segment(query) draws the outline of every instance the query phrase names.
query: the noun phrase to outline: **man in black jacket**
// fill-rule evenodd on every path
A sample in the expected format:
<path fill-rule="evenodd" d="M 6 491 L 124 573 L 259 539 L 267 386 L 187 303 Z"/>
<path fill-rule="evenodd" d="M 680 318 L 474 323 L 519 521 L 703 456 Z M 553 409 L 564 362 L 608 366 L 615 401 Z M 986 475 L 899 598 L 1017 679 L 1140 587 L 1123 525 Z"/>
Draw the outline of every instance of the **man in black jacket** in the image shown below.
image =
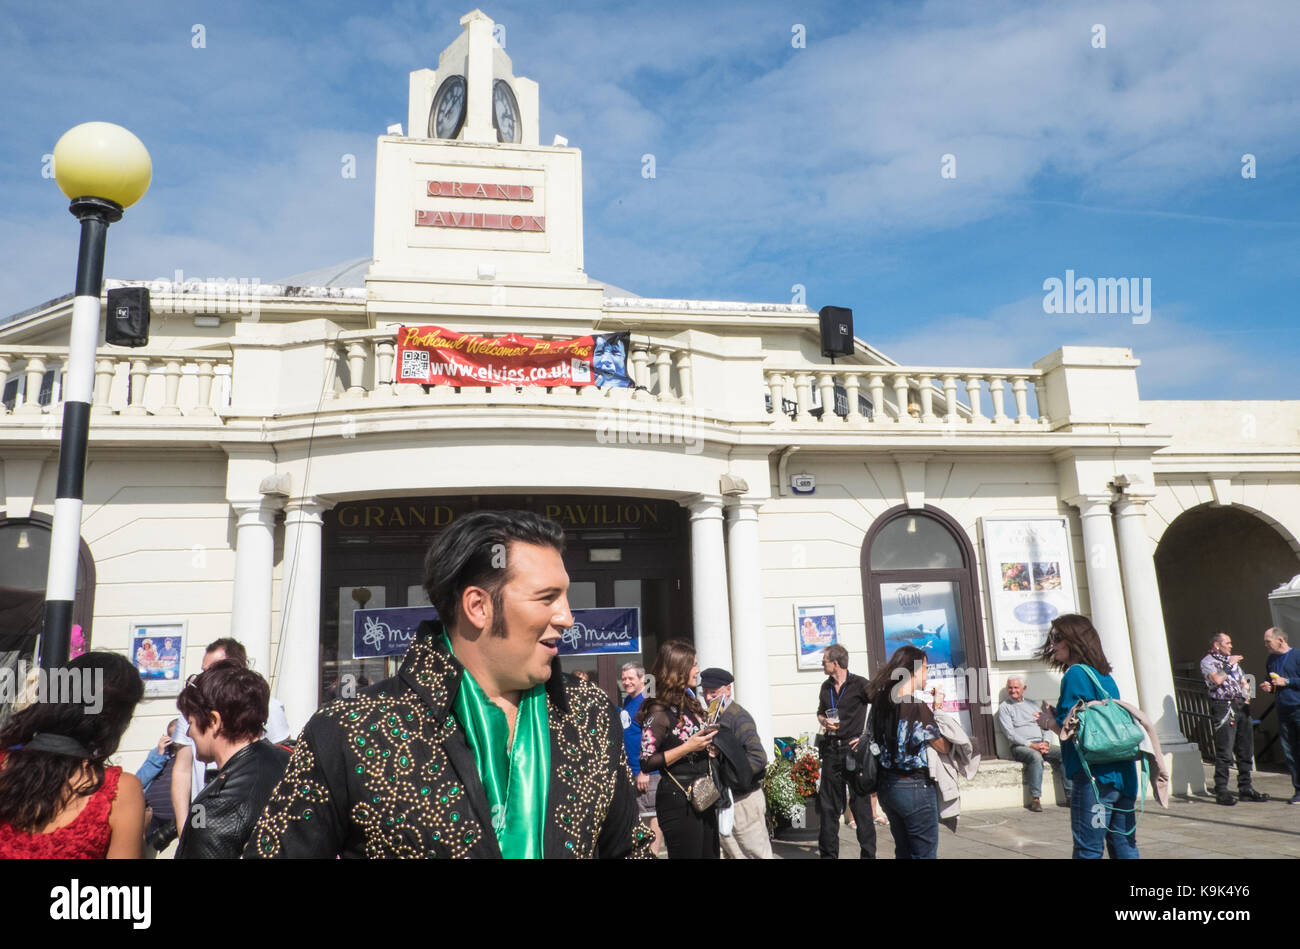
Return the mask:
<path fill-rule="evenodd" d="M 819 853 L 822 858 L 837 858 L 839 853 L 839 823 L 845 808 L 845 795 L 847 789 L 850 810 L 857 826 L 856 833 L 863 859 L 874 859 L 876 855 L 876 832 L 869 796 L 858 796 L 846 783 L 845 760 L 850 750 L 856 747 L 864 729 L 868 708 L 866 692 L 867 680 L 848 672 L 848 652 L 844 646 L 835 643 L 824 652 L 823 667 L 828 677 L 821 686 L 816 716 L 827 732 L 820 738 L 821 774 L 817 805 L 820 824 Z"/>
<path fill-rule="evenodd" d="M 177 705 L 190 724 L 190 733 L 199 761 L 215 762 L 219 769 L 191 804 L 176 855 L 176 859 L 236 859 L 240 856 L 256 822 L 277 783 L 283 777 L 290 753 L 260 738 L 267 717 L 270 690 L 262 676 L 231 659 L 215 663 L 192 680 L 178 696 Z"/>
<path fill-rule="evenodd" d="M 730 859 L 772 859 L 772 854 L 766 821 L 766 810 L 762 784 L 768 761 L 755 721 L 750 713 L 732 700 L 733 676 L 723 668 L 709 668 L 700 674 L 701 693 L 707 705 L 720 697 L 724 707 L 718 719 L 720 727 L 713 745 L 718 749 L 722 782 L 731 792 L 734 803 L 734 826 L 731 834 L 720 836 L 723 856 Z"/>
<path fill-rule="evenodd" d="M 560 857 L 651 857 L 652 834 L 638 819 L 635 789 L 626 760 L 620 717 L 608 697 L 598 687 L 559 673 L 556 660 L 562 631 L 573 625 L 562 558 L 564 535 L 560 525 L 527 512 L 478 512 L 457 520 L 434 540 L 425 563 L 425 588 L 443 623 L 423 622 L 397 676 L 317 712 L 304 728 L 287 770 L 249 841 L 245 857 Z"/>

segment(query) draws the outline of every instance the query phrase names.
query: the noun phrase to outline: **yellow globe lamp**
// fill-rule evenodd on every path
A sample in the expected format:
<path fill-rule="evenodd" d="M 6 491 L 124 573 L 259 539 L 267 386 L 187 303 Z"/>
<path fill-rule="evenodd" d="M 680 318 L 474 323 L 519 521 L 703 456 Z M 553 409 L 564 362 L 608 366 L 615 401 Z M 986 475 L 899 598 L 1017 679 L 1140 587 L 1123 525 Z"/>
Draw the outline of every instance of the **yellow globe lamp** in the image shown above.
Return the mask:
<path fill-rule="evenodd" d="M 152 165 L 149 153 L 139 138 L 123 127 L 108 122 L 87 122 L 70 129 L 59 139 L 53 151 L 56 181 L 67 198 L 96 197 L 111 201 L 123 208 L 133 205 L 145 194 L 151 182 Z"/>

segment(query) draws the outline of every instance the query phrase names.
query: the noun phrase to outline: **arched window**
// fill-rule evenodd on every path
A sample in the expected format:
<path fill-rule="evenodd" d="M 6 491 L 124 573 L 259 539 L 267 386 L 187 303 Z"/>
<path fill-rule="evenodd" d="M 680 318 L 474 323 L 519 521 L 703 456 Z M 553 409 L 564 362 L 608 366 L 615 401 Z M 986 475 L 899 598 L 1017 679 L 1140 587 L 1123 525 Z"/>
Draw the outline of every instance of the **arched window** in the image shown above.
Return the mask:
<path fill-rule="evenodd" d="M 948 709 L 957 711 L 979 754 L 994 755 L 994 739 L 990 715 L 981 714 L 978 702 L 988 678 L 974 552 L 965 532 L 950 516 L 929 504 L 920 510 L 901 505 L 880 515 L 866 536 L 860 557 L 870 669 L 880 669 L 895 650 L 908 643 L 926 650 L 929 669 L 928 684 L 943 689 Z"/>

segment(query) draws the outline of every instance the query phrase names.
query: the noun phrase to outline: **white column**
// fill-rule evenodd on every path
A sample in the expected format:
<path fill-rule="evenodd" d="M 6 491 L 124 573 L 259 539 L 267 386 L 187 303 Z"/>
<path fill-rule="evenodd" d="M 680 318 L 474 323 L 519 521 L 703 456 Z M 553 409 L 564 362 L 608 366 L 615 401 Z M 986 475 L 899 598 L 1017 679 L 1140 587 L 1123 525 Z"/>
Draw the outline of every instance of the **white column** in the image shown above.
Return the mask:
<path fill-rule="evenodd" d="M 721 496 L 702 495 L 686 505 L 690 513 L 691 537 L 692 609 L 695 646 L 701 668 L 717 667 L 732 670 L 731 620 L 729 615 L 725 552 L 723 533 L 723 510 Z"/>
<path fill-rule="evenodd" d="M 773 738 L 767 644 L 762 612 L 763 599 L 757 510 L 761 502 L 738 500 L 727 506 L 727 538 L 735 686 L 735 699 L 753 715 L 764 749 L 771 753 Z"/>
<path fill-rule="evenodd" d="M 1150 538 L 1146 530 L 1146 505 L 1155 493 L 1130 493 L 1117 500 L 1116 515 L 1120 560 L 1131 626 L 1140 707 L 1155 723 L 1159 740 L 1171 770 L 1171 791 L 1175 793 L 1200 792 L 1205 782 L 1199 748 L 1184 736 L 1179 725 L 1168 644 Z"/>
<path fill-rule="evenodd" d="M 1091 607 L 1090 619 L 1099 634 L 1104 652 L 1112 667 L 1112 675 L 1124 700 L 1131 701 L 1138 696 L 1123 590 L 1118 564 L 1114 529 L 1110 509 L 1112 495 L 1108 494 L 1081 495 L 1067 499 L 1067 503 L 1078 508 L 1081 516 L 1085 560 Z"/>
<path fill-rule="evenodd" d="M 270 680 L 273 671 L 270 666 L 274 536 L 277 504 L 267 499 L 231 502 L 238 516 L 233 598 L 230 635 L 246 646 L 252 669 Z"/>
<path fill-rule="evenodd" d="M 289 501 L 286 506 L 284 551 L 282 565 L 282 603 L 277 682 L 273 684 L 273 691 L 284 703 L 291 730 L 296 735 L 319 705 L 318 686 L 320 671 L 320 618 L 322 523 L 321 513 L 326 507 L 315 498 L 300 498 Z"/>

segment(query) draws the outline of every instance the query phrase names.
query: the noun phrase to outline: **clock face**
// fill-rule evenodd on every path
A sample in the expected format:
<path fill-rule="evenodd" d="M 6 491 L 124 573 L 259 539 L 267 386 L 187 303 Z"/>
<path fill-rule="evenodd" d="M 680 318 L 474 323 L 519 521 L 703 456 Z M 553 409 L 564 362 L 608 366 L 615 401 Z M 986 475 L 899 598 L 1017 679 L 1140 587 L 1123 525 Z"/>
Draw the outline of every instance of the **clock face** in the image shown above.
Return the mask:
<path fill-rule="evenodd" d="M 495 80 L 493 90 L 493 125 L 497 132 L 498 141 L 505 143 L 520 143 L 522 131 L 518 103 L 510 86 L 505 80 Z"/>
<path fill-rule="evenodd" d="M 440 86 L 436 94 L 430 114 L 429 129 L 429 138 L 454 139 L 459 133 L 464 122 L 466 111 L 466 81 L 463 76 L 455 75 L 447 78 Z"/>

